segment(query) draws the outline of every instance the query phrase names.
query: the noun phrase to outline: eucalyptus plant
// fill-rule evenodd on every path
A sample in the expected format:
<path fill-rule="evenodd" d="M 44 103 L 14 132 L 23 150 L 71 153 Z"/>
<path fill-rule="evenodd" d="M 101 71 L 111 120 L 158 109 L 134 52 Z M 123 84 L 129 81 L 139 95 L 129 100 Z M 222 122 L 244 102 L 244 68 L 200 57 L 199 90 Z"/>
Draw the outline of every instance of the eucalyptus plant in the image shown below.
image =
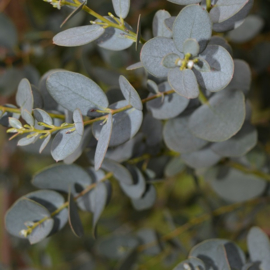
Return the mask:
<path fill-rule="evenodd" d="M 20 79 L 16 94 L 16 104 L 0 105 L 1 117 L 0 122 L 19 146 L 35 145 L 39 153 L 49 150 L 54 160 L 59 162 L 41 170 L 33 176 L 32 183 L 38 190 L 22 196 L 14 203 L 6 214 L 5 221 L 7 231 L 14 236 L 28 239 L 32 245 L 58 232 L 69 222 L 72 232 L 80 238 L 85 233 L 77 210 L 90 212 L 92 216 L 92 236 L 97 237 L 98 220 L 110 200 L 112 190 L 111 179 L 116 179 L 123 193 L 130 199 L 135 210 L 140 211 L 153 208 L 157 195 L 155 185 L 159 180 L 174 177 L 187 169 L 193 177 L 203 177 L 221 198 L 233 204 L 213 213 L 217 215 L 240 207 L 243 202 L 260 198 L 267 190 L 270 177 L 265 169 L 266 160 L 255 166 L 252 158 L 257 154 L 258 132 L 251 122 L 251 107 L 247 98 L 251 85 L 251 71 L 247 63 L 240 59 L 233 59 L 232 49 L 225 37 L 241 42 L 255 36 L 262 26 L 262 22 L 255 18 L 246 19 L 254 0 L 168 0 L 176 4 L 184 6 L 175 18 L 167 10 L 160 10 L 155 13 L 152 27 L 153 37 L 146 41 L 141 35 L 141 21 L 139 16 L 137 24 L 134 28 L 124 21 L 130 10 L 130 0 L 112 0 L 114 10 L 106 16 L 96 13 L 84 0 L 45 0 L 58 9 L 69 7 L 71 12 L 62 25 L 83 10 L 95 18 L 87 25 L 69 28 L 53 36 L 53 43 L 59 46 L 72 47 L 80 46 L 93 42 L 93 46 L 112 51 L 122 51 L 134 45 L 136 53 L 140 56 L 140 61 L 125 68 L 131 73 L 142 69 L 147 95 L 143 97 L 124 75 L 119 75 L 119 88 L 112 96 L 93 80 L 82 74 L 61 69 L 50 70 L 33 86 L 27 78 Z M 242 250 L 232 241 L 220 239 L 207 240 L 193 247 L 187 260 L 176 266 L 173 270 L 236 269 L 240 270 L 269 268 L 270 249 L 268 237 L 256 226 L 248 232 L 249 262 Z M 137 262 L 140 254 L 157 255 L 168 245 L 174 246 L 177 253 L 181 247 L 173 234 L 161 237 L 152 229 L 141 229 L 136 233 L 123 236 L 111 236 L 98 242 L 97 252 L 106 257 L 122 261 L 117 269 L 131 269 Z M 238 31 L 256 20 L 253 35 L 241 37 Z M 87 155 L 89 166 L 85 167 L 74 164 L 84 151 Z M 12 36 L 4 46 L 11 47 L 16 43 L 16 38 Z M 213 33 L 228 31 L 226 35 L 221 36 Z M 125 247 L 124 251 L 119 251 L 121 247 Z"/>

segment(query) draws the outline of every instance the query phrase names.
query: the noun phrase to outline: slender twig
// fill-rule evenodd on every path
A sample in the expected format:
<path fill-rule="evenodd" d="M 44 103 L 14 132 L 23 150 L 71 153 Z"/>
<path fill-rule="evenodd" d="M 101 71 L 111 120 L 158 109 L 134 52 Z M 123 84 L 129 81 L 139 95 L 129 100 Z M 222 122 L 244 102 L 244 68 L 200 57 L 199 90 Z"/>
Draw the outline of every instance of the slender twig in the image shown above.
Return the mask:
<path fill-rule="evenodd" d="M 241 202 L 228 205 L 221 207 L 209 213 L 204 214 L 198 217 L 196 217 L 192 219 L 183 225 L 178 227 L 169 233 L 164 235 L 161 239 L 161 240 L 166 241 L 170 240 L 182 234 L 194 226 L 198 225 L 202 223 L 215 216 L 219 216 L 234 211 L 243 206 L 256 205 L 260 203 L 264 203 L 269 201 L 270 199 L 270 198 L 256 198 L 245 202 Z M 140 246 L 139 245 L 138 250 L 140 252 L 152 247 L 158 244 L 158 243 L 159 242 L 156 241 Z"/>
<path fill-rule="evenodd" d="M 30 235 L 34 229 L 43 223 L 47 220 L 53 217 L 63 210 L 69 206 L 69 202 L 67 201 L 58 208 L 48 216 L 47 216 L 40 220 L 34 223 L 30 226 L 28 226 L 27 230 L 22 230 L 21 233 L 23 235 L 26 237 Z M 113 172 L 109 172 L 100 180 L 96 183 L 94 183 L 90 185 L 87 187 L 75 197 L 74 196 L 74 201 L 75 201 L 86 194 L 97 186 L 98 183 L 103 182 L 106 180 L 107 180 L 113 176 Z"/>

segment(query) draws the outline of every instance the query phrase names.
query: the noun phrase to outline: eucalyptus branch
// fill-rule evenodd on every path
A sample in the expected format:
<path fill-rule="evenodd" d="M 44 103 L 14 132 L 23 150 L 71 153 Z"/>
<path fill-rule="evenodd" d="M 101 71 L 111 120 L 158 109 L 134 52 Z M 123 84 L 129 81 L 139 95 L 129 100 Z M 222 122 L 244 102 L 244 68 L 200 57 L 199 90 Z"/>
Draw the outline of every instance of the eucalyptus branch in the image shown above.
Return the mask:
<path fill-rule="evenodd" d="M 27 229 L 20 232 L 21 234 L 22 235 L 26 237 L 30 235 L 34 229 L 43 223 L 47 220 L 53 217 L 63 210 L 69 206 L 69 202 L 67 200 L 65 203 L 60 206 L 60 207 L 50 214 L 50 216 L 47 216 L 40 220 L 32 224 L 30 225 L 32 226 L 27 226 Z M 86 194 L 97 186 L 98 183 L 103 182 L 107 180 L 113 176 L 114 175 L 110 172 L 109 171 L 101 180 L 96 183 L 94 183 L 85 188 L 85 189 L 76 196 L 74 197 L 74 201 L 75 201 Z"/>
<path fill-rule="evenodd" d="M 60 126 L 48 125 L 44 123 L 40 122 L 39 121 L 39 125 L 48 128 L 45 130 L 39 130 L 32 126 L 26 125 L 22 128 L 15 128 L 13 127 L 7 130 L 8 133 L 16 133 L 15 135 L 10 138 L 10 140 L 14 138 L 19 135 L 26 134 L 30 134 L 31 137 L 41 135 L 41 139 L 48 136 L 48 135 L 61 130 L 66 129 L 70 129 L 66 132 L 70 132 L 75 131 L 75 124 L 70 124 L 64 123 Z M 169 95 L 175 92 L 173 91 L 175 90 L 168 90 L 170 91 L 163 92 L 144 99 L 142 101 L 143 104 L 150 101 L 163 96 Z M 98 117 L 94 119 L 87 120 L 83 122 L 85 126 L 88 125 L 92 124 L 96 122 L 103 121 L 107 119 L 107 115 L 103 115 L 105 116 Z M 132 105 L 128 105 L 121 108 L 113 110 L 114 109 L 107 109 L 106 112 L 109 112 L 114 115 L 115 114 L 119 113 L 132 108 Z M 20 113 L 20 109 L 17 109 L 0 106 L 0 111 L 2 107 L 3 109 L 7 111 L 15 113 Z"/>
<path fill-rule="evenodd" d="M 21 114 L 21 109 L 19 108 L 13 108 L 7 107 L 0 105 L 0 112 L 1 110 L 3 115 L 5 112 L 9 112 L 19 114 Z M 58 114 L 46 112 L 53 118 L 61 119 L 65 119 L 65 115 L 61 114 Z"/>
<path fill-rule="evenodd" d="M 258 177 L 263 179 L 269 182 L 270 180 L 270 174 L 265 173 L 256 169 L 248 168 L 239 163 L 234 162 L 229 160 L 228 165 L 231 167 L 243 172 L 247 174 L 251 174 Z"/>
<path fill-rule="evenodd" d="M 104 23 L 103 25 L 105 28 L 110 27 L 116 28 L 123 31 L 132 38 L 132 40 L 136 41 L 137 35 L 136 33 L 126 28 L 124 22 L 123 18 L 119 18 L 121 19 L 119 21 L 113 14 L 109 13 L 109 16 L 113 18 L 117 23 L 113 23 L 113 22 L 107 19 L 103 16 L 99 14 L 93 10 L 88 7 L 88 6 L 85 5 L 81 8 L 85 11 L 90 15 L 91 15 L 100 20 Z M 75 4 L 65 1 L 61 1 L 61 5 L 73 6 L 74 7 L 78 7 L 82 4 L 78 1 L 75 2 L 79 2 Z M 146 42 L 141 36 L 140 38 L 140 42 L 143 44 Z M 92 24 L 96 24 L 96 22 L 91 21 Z M 53 0 L 51 1 L 55 1 L 57 0 Z"/>
<path fill-rule="evenodd" d="M 161 239 L 161 240 L 166 241 L 168 241 L 182 234 L 190 229 L 194 226 L 198 225 L 214 217 L 220 216 L 224 214 L 229 213 L 238 209 L 242 207 L 243 206 L 251 206 L 259 204 L 269 202 L 270 198 L 257 198 L 244 202 L 240 202 L 224 206 L 221 207 L 209 213 L 206 213 L 198 217 L 193 218 L 183 225 L 178 227 L 174 230 L 169 233 L 164 235 Z M 158 244 L 158 243 L 159 242 L 155 241 L 138 247 L 138 251 L 143 251 L 154 246 Z"/>

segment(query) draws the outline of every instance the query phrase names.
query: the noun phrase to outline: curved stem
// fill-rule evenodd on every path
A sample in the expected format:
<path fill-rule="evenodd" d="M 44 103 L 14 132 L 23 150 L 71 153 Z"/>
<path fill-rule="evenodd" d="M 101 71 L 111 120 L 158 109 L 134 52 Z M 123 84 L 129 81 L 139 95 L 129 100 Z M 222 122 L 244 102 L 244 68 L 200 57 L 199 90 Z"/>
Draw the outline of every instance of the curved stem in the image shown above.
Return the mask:
<path fill-rule="evenodd" d="M 26 236 L 30 235 L 34 229 L 40 225 L 47 220 L 53 217 L 63 210 L 69 206 L 69 202 L 67 201 L 58 208 L 48 216 L 47 216 L 40 220 L 36 222 L 30 227 L 29 226 L 27 230 L 24 230 L 23 234 Z M 95 184 L 92 184 L 87 187 L 75 197 L 74 196 L 74 201 L 83 196 L 96 187 L 97 183 L 93 183 Z M 99 181 L 98 182 L 98 183 L 103 182 L 106 180 L 107 180 L 113 176 L 114 175 L 110 172 L 109 172 Z"/>
<path fill-rule="evenodd" d="M 196 217 L 192 219 L 183 225 L 176 228 L 176 229 L 165 235 L 161 238 L 163 241 L 167 241 L 172 239 L 182 234 L 194 226 L 198 225 L 206 221 L 212 217 L 217 216 L 219 216 L 234 211 L 243 206 L 249 206 L 255 205 L 259 203 L 263 203 L 268 202 L 270 198 L 256 198 L 249 201 L 236 203 L 224 206 L 217 209 L 209 213 L 204 214 L 198 217 Z M 159 243 L 155 241 L 138 247 L 138 251 L 143 251 L 154 246 Z"/>
<path fill-rule="evenodd" d="M 206 9 L 209 13 L 212 7 L 211 0 L 206 0 Z"/>
<path fill-rule="evenodd" d="M 205 96 L 200 87 L 199 88 L 199 94 L 198 99 L 200 100 L 201 104 L 205 105 L 203 104 L 209 104 L 207 97 Z"/>
<path fill-rule="evenodd" d="M 2 113 L 9 112 L 19 114 L 21 114 L 21 109 L 19 108 L 13 108 L 2 106 L 0 104 L 0 111 L 4 112 Z M 65 119 L 65 115 L 52 113 L 47 112 L 52 118 Z"/>
<path fill-rule="evenodd" d="M 89 14 L 100 20 L 104 23 L 108 25 L 108 27 L 111 27 L 116 28 L 123 31 L 133 38 L 134 41 L 136 41 L 137 34 L 134 32 L 130 30 L 125 27 L 124 21 L 121 17 L 119 24 L 115 23 L 112 22 L 88 7 L 89 6 L 84 5 L 82 9 L 88 13 Z M 77 4 L 73 4 L 65 1 L 61 1 L 63 5 L 67 5 L 76 7 L 80 6 Z M 141 36 L 140 41 L 143 45 L 146 42 Z"/>
<path fill-rule="evenodd" d="M 260 171 L 256 169 L 248 168 L 239 163 L 233 162 L 234 161 L 229 161 L 227 164 L 231 167 L 243 172 L 247 174 L 251 174 L 258 177 L 263 179 L 267 181 L 270 181 L 270 175 L 261 171 Z"/>

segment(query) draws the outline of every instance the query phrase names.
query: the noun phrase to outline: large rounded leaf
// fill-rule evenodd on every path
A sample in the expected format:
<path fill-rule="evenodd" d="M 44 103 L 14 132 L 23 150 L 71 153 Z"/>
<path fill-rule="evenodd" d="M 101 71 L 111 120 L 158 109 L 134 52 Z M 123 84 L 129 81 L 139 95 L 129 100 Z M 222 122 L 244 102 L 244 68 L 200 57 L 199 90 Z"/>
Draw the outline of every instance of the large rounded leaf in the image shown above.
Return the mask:
<path fill-rule="evenodd" d="M 5 218 L 5 222 L 6 228 L 10 234 L 22 238 L 26 238 L 23 235 L 22 231 L 27 229 L 26 225 L 34 223 L 46 217 L 49 218 L 43 222 L 41 226 L 37 226 L 28 237 L 27 237 L 31 244 L 37 243 L 42 240 L 49 235 L 53 227 L 54 221 L 50 217 L 50 213 L 45 207 L 38 203 L 34 201 L 27 198 L 22 198 L 15 202 L 6 214 Z"/>
<path fill-rule="evenodd" d="M 198 81 L 201 86 L 206 89 L 212 92 L 216 92 L 221 90 L 225 88 L 229 84 L 233 77 L 234 69 L 234 63 L 232 58 L 228 51 L 222 47 L 217 45 L 208 45 L 206 49 L 200 54 L 200 57 L 206 60 L 211 68 L 211 72 L 201 72 L 194 70 Z"/>
<path fill-rule="evenodd" d="M 245 117 L 245 105 L 244 96 L 242 92 L 237 90 L 227 90 L 227 89 L 216 94 L 209 100 L 209 104 L 205 104 L 194 111 L 189 120 L 189 128 L 194 135 L 205 140 L 213 142 L 219 142 L 227 140 L 237 133 L 243 125 Z"/>
<path fill-rule="evenodd" d="M 142 112 L 134 108 L 132 108 L 127 110 L 117 113 L 113 115 L 113 124 L 111 137 L 110 141 L 109 146 L 116 146 L 125 142 L 132 138 L 138 131 L 141 125 L 142 121 Z M 97 122 L 93 124 L 92 128 L 93 134 L 97 139 L 98 141 L 102 127 L 99 122 Z M 128 101 L 120 101 L 110 106 L 111 109 L 117 109 L 122 108 L 128 105 Z"/>
<path fill-rule="evenodd" d="M 190 5 L 181 10 L 181 11 L 176 18 L 173 25 L 173 39 L 178 50 L 182 52 L 184 51 L 184 43 L 187 39 L 192 38 L 198 42 L 200 46 L 200 51 L 204 50 L 206 46 L 208 41 L 211 37 L 212 33 L 212 23 L 206 10 L 204 10 L 201 6 L 197 5 Z"/>
<path fill-rule="evenodd" d="M 186 98 L 190 99 L 197 98 L 199 95 L 199 89 L 196 77 L 195 76 L 193 71 L 189 69 L 181 70 L 180 71 L 179 67 L 175 67 L 175 68 L 169 70 L 168 77 L 168 81 L 171 86 L 176 92 L 178 94 Z"/>
<path fill-rule="evenodd" d="M 147 108 L 152 114 L 154 118 L 163 120 L 164 119 L 168 119 L 176 117 L 178 115 L 185 110 L 189 103 L 189 99 L 186 98 L 179 95 L 175 93 L 171 94 L 163 97 L 157 98 L 151 101 L 147 102 Z M 171 87 L 168 82 L 164 82 L 164 83 L 159 84 L 158 89 L 160 93 L 165 92 L 171 90 Z M 149 97 L 153 96 L 153 94 L 150 94 Z"/>
<path fill-rule="evenodd" d="M 237 157 L 245 155 L 248 152 L 256 145 L 258 137 L 258 134 L 256 128 L 247 122 L 246 122 L 238 133 L 234 136 L 228 140 L 223 142 L 219 142 L 212 145 L 211 148 L 214 152 L 221 156 L 226 157 Z"/>
<path fill-rule="evenodd" d="M 166 123 L 163 130 L 163 135 L 165 143 L 167 147 L 174 151 L 181 153 L 189 153 L 198 150 L 207 144 L 208 142 L 199 138 L 195 137 L 190 131 L 188 128 L 188 122 L 190 115 L 185 115 L 187 116 L 181 116 L 177 118 L 172 119 L 166 122 Z"/>
<path fill-rule="evenodd" d="M 250 174 L 246 174 L 238 170 L 224 166 L 219 166 L 212 169 L 205 174 L 205 179 L 208 180 L 212 187 L 219 196 L 224 199 L 231 202 L 240 202 L 244 201 L 249 200 L 262 194 L 266 187 L 267 183 L 262 179 L 256 176 Z"/>
<path fill-rule="evenodd" d="M 25 197 L 34 201 L 40 204 L 46 208 L 47 209 L 48 209 L 51 214 L 65 203 L 63 196 L 58 193 L 54 191 L 48 190 L 39 190 L 41 191 L 36 191 L 25 195 Z M 50 233 L 51 234 L 52 234 L 60 230 L 64 227 L 68 220 L 68 211 L 66 207 L 52 217 L 54 221 L 54 225 Z"/>
<path fill-rule="evenodd" d="M 53 73 L 48 77 L 47 82 L 47 88 L 52 97 L 62 106 L 72 112 L 79 107 L 83 115 L 87 115 L 90 110 L 96 109 L 103 110 L 108 106 L 108 102 L 107 98 L 105 94 L 102 90 L 95 82 L 88 78 L 78 73 L 66 71 L 58 71 Z"/>
<path fill-rule="evenodd" d="M 183 54 L 178 51 L 175 47 L 173 40 L 168 38 L 162 37 L 156 37 L 146 42 L 142 48 L 140 57 L 144 67 L 147 71 L 148 72 L 156 77 L 158 77 L 162 78 L 167 76 L 169 69 L 163 66 L 162 61 L 165 56 L 171 53 L 177 54 L 181 58 L 183 58 Z"/>
<path fill-rule="evenodd" d="M 39 188 L 44 189 L 49 189 L 58 190 L 67 193 L 69 192 L 69 188 L 71 191 L 74 196 L 80 193 L 84 189 L 92 183 L 92 181 L 88 173 L 83 169 L 77 165 L 71 164 L 73 165 L 60 164 L 50 166 L 46 168 L 34 175 L 32 182 L 33 185 Z"/>
<path fill-rule="evenodd" d="M 246 261 L 244 252 L 234 243 L 227 240 L 219 239 L 213 239 L 207 240 L 202 242 L 194 247 L 192 249 L 189 254 L 190 257 L 196 257 L 200 259 L 204 262 L 206 270 L 215 269 L 229 269 L 221 267 L 220 262 L 228 260 L 230 267 L 236 269 L 241 269 Z M 224 247 L 224 252 L 220 252 L 220 245 Z"/>
<path fill-rule="evenodd" d="M 249 232 L 247 238 L 248 248 L 251 260 L 254 262 L 258 262 L 260 266 L 260 269 L 265 270 L 269 269 L 270 262 L 270 258 L 269 253 L 270 255 L 270 244 L 269 239 L 266 233 L 259 228 L 257 227 L 252 227 Z"/>

